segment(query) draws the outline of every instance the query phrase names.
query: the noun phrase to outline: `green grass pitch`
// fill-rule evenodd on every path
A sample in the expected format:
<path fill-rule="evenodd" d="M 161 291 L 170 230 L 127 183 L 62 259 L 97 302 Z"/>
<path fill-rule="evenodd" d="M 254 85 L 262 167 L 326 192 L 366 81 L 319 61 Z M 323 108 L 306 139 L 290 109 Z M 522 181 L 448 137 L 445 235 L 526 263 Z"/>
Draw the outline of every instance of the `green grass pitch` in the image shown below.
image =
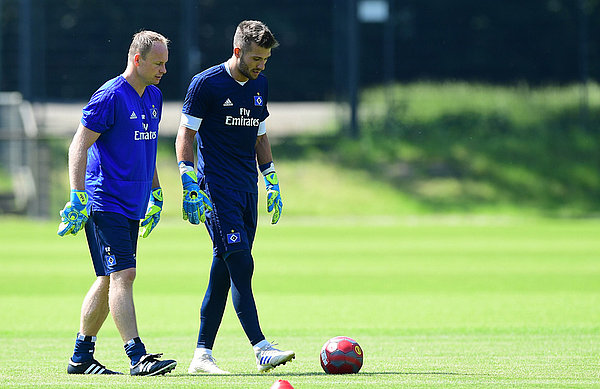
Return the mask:
<path fill-rule="evenodd" d="M 193 227 L 174 217 L 166 217 L 148 239 L 139 241 L 138 274 L 134 289 L 139 331 L 150 352 L 163 352 L 180 363 L 173 373 L 163 377 L 115 377 L 67 376 L 66 367 L 77 329 L 81 301 L 93 279 L 84 236 L 58 238 L 55 233 L 57 223 L 0 218 L 0 387 L 188 388 L 269 388 L 276 379 L 287 379 L 296 389 L 348 387 L 356 388 L 529 387 L 549 388 L 600 387 L 600 221 L 500 218 L 490 217 L 433 217 L 372 219 L 283 217 L 278 226 L 260 225 L 254 251 L 255 263 L 254 289 L 263 330 L 267 338 L 296 351 L 296 360 L 267 374 L 257 374 L 252 352 L 229 302 L 214 352 L 220 366 L 234 374 L 225 377 L 186 375 L 197 337 L 199 308 L 206 285 L 210 259 L 210 243 L 203 227 Z M 319 351 L 325 340 L 339 334 L 355 338 L 365 350 L 364 365 L 357 375 L 325 375 L 319 364 Z M 115 327 L 110 316 L 98 337 L 95 357 L 112 369 L 127 371 L 128 363 Z"/>

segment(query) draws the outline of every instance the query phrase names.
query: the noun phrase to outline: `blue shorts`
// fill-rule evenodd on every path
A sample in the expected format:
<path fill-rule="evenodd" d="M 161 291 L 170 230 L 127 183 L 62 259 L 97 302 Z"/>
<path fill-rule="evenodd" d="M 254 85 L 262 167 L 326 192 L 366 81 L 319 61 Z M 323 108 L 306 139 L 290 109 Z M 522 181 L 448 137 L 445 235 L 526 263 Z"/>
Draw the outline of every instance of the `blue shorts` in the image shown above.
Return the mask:
<path fill-rule="evenodd" d="M 92 212 L 88 220 L 85 225 L 85 230 L 89 248 L 95 272 L 97 276 L 107 276 L 114 272 L 130 268 L 136 268 L 136 254 L 139 225 L 139 221 L 130 219 L 118 213 L 106 212 Z"/>
<path fill-rule="evenodd" d="M 206 184 L 205 190 L 213 205 L 213 210 L 206 213 L 207 218 L 206 227 L 210 235 L 213 242 L 213 251 L 215 255 L 222 255 L 228 252 L 243 250 L 251 250 L 257 227 L 257 213 L 258 195 L 255 193 L 251 193 L 229 189 L 213 184 Z"/>

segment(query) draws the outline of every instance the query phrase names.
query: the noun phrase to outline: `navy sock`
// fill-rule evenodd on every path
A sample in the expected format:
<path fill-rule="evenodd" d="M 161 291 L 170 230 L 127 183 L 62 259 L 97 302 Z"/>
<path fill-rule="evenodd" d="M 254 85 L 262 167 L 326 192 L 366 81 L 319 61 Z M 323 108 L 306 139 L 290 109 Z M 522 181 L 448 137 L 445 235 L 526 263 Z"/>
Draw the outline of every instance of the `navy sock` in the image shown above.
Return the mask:
<path fill-rule="evenodd" d="M 132 366 L 138 363 L 142 356 L 146 354 L 145 346 L 139 337 L 137 337 L 128 341 L 124 346 L 126 354 L 130 358 Z"/>
<path fill-rule="evenodd" d="M 93 357 L 95 346 L 96 336 L 85 336 L 79 333 L 78 333 L 76 338 L 73 356 L 71 358 L 73 362 L 78 363 L 90 361 Z"/>

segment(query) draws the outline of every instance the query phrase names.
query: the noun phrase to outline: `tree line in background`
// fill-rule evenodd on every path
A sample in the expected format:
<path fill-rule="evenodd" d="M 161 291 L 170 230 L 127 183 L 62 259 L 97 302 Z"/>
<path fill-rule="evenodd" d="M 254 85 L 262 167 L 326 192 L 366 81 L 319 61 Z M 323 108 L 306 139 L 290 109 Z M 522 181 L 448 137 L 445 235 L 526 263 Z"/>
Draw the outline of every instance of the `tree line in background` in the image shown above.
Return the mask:
<path fill-rule="evenodd" d="M 243 19 L 261 19 L 271 27 L 281 44 L 270 59 L 267 70 L 271 85 L 271 101 L 328 100 L 336 98 L 343 89 L 350 61 L 359 61 L 358 83 L 363 87 L 392 80 L 402 82 L 420 79 L 435 80 L 451 79 L 492 83 L 564 84 L 600 78 L 600 0 L 453 0 L 388 0 L 391 15 L 388 23 L 356 22 L 358 37 L 354 48 L 348 46 L 349 7 L 355 7 L 360 0 L 295 1 L 289 0 L 265 0 L 259 4 L 229 0 L 166 0 L 150 3 L 140 0 L 0 0 L 1 37 L 0 42 L 0 91 L 19 90 L 32 101 L 87 99 L 100 83 L 124 70 L 127 47 L 133 34 L 141 29 L 156 29 L 172 40 L 167 78 L 160 85 L 167 100 L 181 100 L 191 76 L 203 69 L 226 60 L 231 53 L 231 40 L 236 24 Z"/>

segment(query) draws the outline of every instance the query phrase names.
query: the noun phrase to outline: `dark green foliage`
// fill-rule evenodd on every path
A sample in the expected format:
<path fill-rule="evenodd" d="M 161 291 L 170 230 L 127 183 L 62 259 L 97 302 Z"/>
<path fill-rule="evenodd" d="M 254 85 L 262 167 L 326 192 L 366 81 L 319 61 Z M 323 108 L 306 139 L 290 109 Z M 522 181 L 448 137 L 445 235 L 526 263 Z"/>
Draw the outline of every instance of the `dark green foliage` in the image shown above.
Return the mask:
<path fill-rule="evenodd" d="M 362 122 L 360 139 L 352 140 L 340 135 L 312 140 L 327 156 L 343 166 L 371 171 L 374 179 L 390 181 L 400 190 L 413 196 L 433 211 L 474 211 L 515 205 L 548 215 L 579 216 L 595 214 L 600 210 L 600 141 L 599 136 L 600 108 L 594 107 L 585 112 L 568 104 L 541 109 L 533 103 L 525 108 L 527 118 L 517 118 L 512 109 L 473 109 L 468 107 L 451 110 L 440 109 L 435 115 L 414 115 L 419 107 L 408 109 L 407 98 L 387 107 L 386 113 L 372 116 Z M 288 151 L 300 145 L 287 142 Z M 513 106 L 521 104 L 515 99 Z"/>

